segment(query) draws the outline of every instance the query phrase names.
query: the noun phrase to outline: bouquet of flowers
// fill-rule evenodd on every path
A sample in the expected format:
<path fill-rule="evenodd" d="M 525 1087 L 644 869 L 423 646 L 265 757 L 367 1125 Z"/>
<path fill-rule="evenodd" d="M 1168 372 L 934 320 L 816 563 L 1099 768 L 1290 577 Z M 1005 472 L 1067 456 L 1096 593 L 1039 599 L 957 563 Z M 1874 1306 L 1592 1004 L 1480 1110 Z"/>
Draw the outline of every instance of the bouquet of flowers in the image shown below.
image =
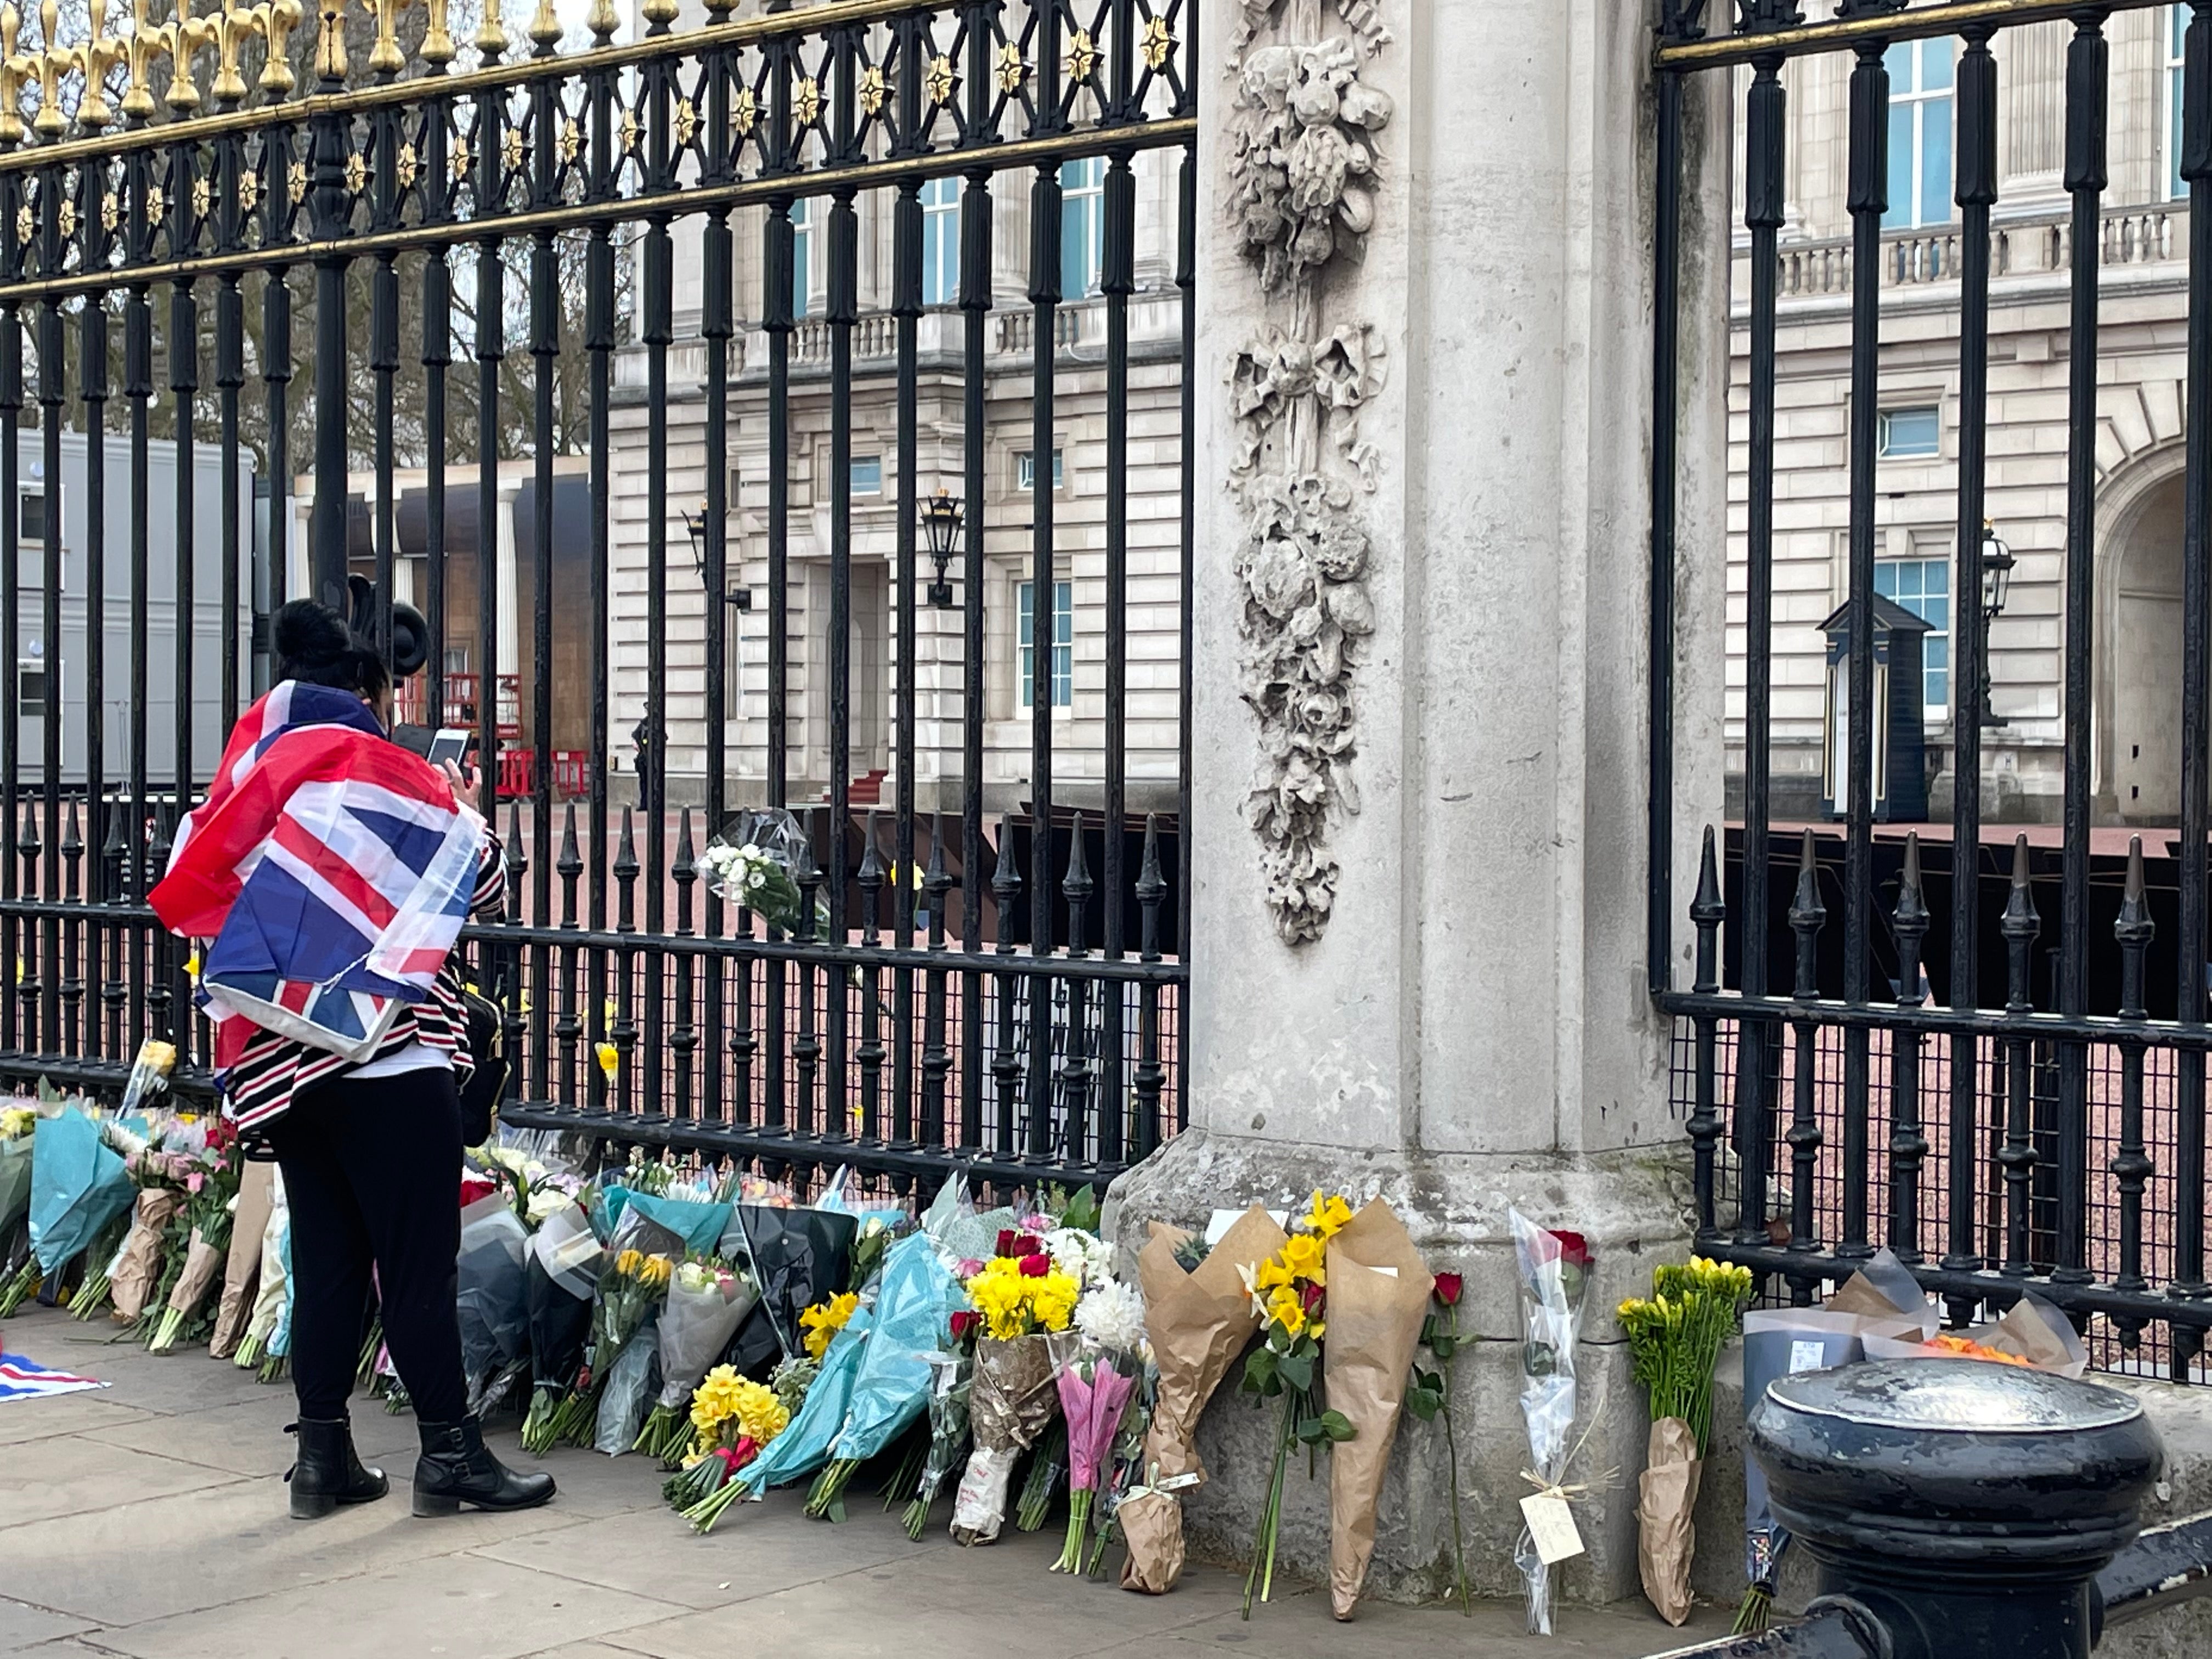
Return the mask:
<path fill-rule="evenodd" d="M 604 1254 L 583 1206 L 573 1203 L 549 1216 L 534 1236 L 526 1268 L 526 1297 L 533 1375 L 532 1398 L 520 1433 L 523 1449 L 542 1456 L 556 1442 L 556 1419 L 578 1384 L 592 1327 L 595 1290 Z"/>
<path fill-rule="evenodd" d="M 1348 1218 L 1342 1201 L 1317 1194 L 1304 1226 L 1325 1237 L 1329 1333 L 1322 1369 L 1328 1405 L 1321 1419 L 1328 1441 L 1335 1444 L 1331 1469 L 1331 1594 L 1334 1615 L 1341 1621 L 1352 1618 L 1371 1556 L 1380 1494 L 1408 1382 L 1413 1357 L 1425 1326 L 1434 1282 L 1401 1221 L 1388 1204 L 1376 1198 Z M 1329 1424 L 1332 1418 L 1343 1419 L 1349 1431 L 1338 1434 Z"/>
<path fill-rule="evenodd" d="M 181 1271 L 183 1252 L 189 1241 L 189 1231 L 175 1225 L 185 1207 L 188 1181 L 196 1170 L 194 1153 L 201 1141 L 193 1124 L 166 1118 L 146 1126 L 143 1134 L 118 1121 L 104 1130 L 109 1145 L 123 1155 L 126 1170 L 136 1188 L 131 1225 L 121 1247 L 107 1266 L 108 1298 L 116 1322 L 137 1327 Z M 158 1312 L 151 1327 L 139 1334 L 149 1336 L 158 1325 Z"/>
<path fill-rule="evenodd" d="M 530 1233 L 510 1203 L 495 1191 L 464 1210 L 457 1263 L 457 1299 L 468 1411 L 477 1415 L 503 1393 L 520 1367 L 527 1363 L 528 1306 L 526 1264 L 530 1245 Z"/>
<path fill-rule="evenodd" d="M 1209 1249 L 1200 1237 L 1157 1221 L 1138 1259 L 1139 1285 L 1145 1303 L 1146 1332 L 1159 1376 L 1137 1486 L 1144 1491 L 1142 1524 L 1121 1526 L 1130 1553 L 1122 1577 L 1123 1585 L 1159 1594 L 1174 1588 L 1183 1559 L 1178 1489 L 1202 1482 L 1205 1474 L 1194 1444 L 1200 1415 L 1261 1322 L 1242 1280 L 1243 1271 L 1274 1256 L 1288 1237 L 1266 1209 L 1255 1204 L 1232 1222 Z"/>
<path fill-rule="evenodd" d="M 1405 1407 L 1425 1423 L 1441 1418 L 1444 1427 L 1451 1483 L 1455 1586 L 1465 1615 L 1471 1617 L 1471 1600 L 1465 1567 L 1464 1537 L 1460 1504 L 1460 1482 L 1454 1421 L 1451 1410 L 1451 1375 L 1458 1340 L 1456 1309 L 1463 1291 L 1463 1276 L 1453 1271 L 1434 1273 L 1432 1296 L 1441 1312 L 1430 1312 L 1421 1327 L 1420 1344 L 1429 1349 L 1439 1370 L 1425 1372 L 1415 1364 Z"/>
<path fill-rule="evenodd" d="M 289 1298 L 289 1208 L 281 1171 L 275 1171 L 270 1186 L 270 1208 L 261 1237 L 257 1294 L 243 1335 L 233 1356 L 234 1363 L 243 1369 L 254 1369 L 262 1364 Z"/>
<path fill-rule="evenodd" d="M 11 1314 L 24 1297 L 37 1291 L 46 1274 L 57 1274 L 97 1238 L 107 1224 L 131 1207 L 133 1187 L 121 1156 L 106 1143 L 100 1126 L 78 1107 L 66 1106 L 52 1116 L 40 1116 L 33 1130 L 29 1226 L 31 1254 L 17 1273 L 0 1287 L 0 1318 Z"/>
<path fill-rule="evenodd" d="M 681 1471 L 664 1485 L 664 1497 L 701 1531 L 709 1531 L 724 1510 L 747 1489 L 736 1480 L 789 1425 L 792 1411 L 772 1388 L 744 1378 L 725 1364 L 708 1371 L 693 1395 L 688 1418 L 693 1431 L 692 1449 Z"/>
<path fill-rule="evenodd" d="M 845 1323 L 834 1333 L 821 1359 L 803 1357 L 785 1363 L 770 1379 L 770 1389 L 789 1402 L 791 1419 L 785 1431 L 730 1483 L 735 1489 L 698 1529 L 706 1531 L 730 1501 L 812 1474 L 827 1461 L 832 1443 L 845 1422 L 867 1346 L 872 1310 L 863 1305 L 849 1312 Z"/>
<path fill-rule="evenodd" d="M 656 1229 L 653 1233 L 663 1247 L 650 1253 L 639 1243 L 656 1242 L 646 1231 L 653 1225 L 638 1214 L 624 1214 L 610 1242 L 594 1303 L 591 1353 L 586 1376 L 556 1411 L 549 1431 L 552 1443 L 588 1446 L 593 1443 L 599 1424 L 600 1397 L 611 1369 L 649 1315 L 659 1306 L 673 1276 L 674 1263 L 665 1247 L 675 1243 Z"/>
<path fill-rule="evenodd" d="M 925 1534 L 930 1511 L 945 1482 L 962 1460 L 969 1435 L 969 1400 L 974 1363 L 972 1346 L 981 1317 L 970 1309 L 951 1313 L 947 1322 L 949 1345 L 925 1357 L 930 1370 L 930 1393 L 926 1408 L 931 1437 L 916 1492 L 903 1517 L 909 1537 L 918 1542 Z"/>
<path fill-rule="evenodd" d="M 1677 1627 L 1686 1622 L 1692 1607 L 1690 1575 L 1695 1543 L 1692 1512 L 1698 1492 L 1703 1459 L 1711 1444 L 1713 1376 L 1721 1349 L 1733 1335 L 1753 1285 L 1749 1270 L 1693 1256 L 1686 1266 L 1662 1265 L 1654 1269 L 1652 1297 L 1624 1300 L 1616 1311 L 1629 1343 L 1635 1379 L 1647 1389 L 1651 1419 L 1646 1468 L 1639 1479 L 1639 1571 L 1646 1595 L 1661 1615 Z"/>
<path fill-rule="evenodd" d="M 744 811 L 713 838 L 698 863 L 706 884 L 728 904 L 749 910 L 773 927 L 794 932 L 799 925 L 804 900 L 798 878 L 802 868 L 809 867 L 811 855 L 806 836 L 792 814 L 780 808 Z M 827 908 L 817 900 L 817 922 L 828 923 Z"/>
<path fill-rule="evenodd" d="M 1054 1419 L 1056 1403 L 1053 1336 L 1067 1332 L 1080 1294 L 1079 1280 L 1057 1267 L 1035 1233 L 1010 1229 L 1000 1233 L 996 1254 L 964 1285 L 969 1301 L 984 1322 L 974 1365 L 969 1407 L 974 1447 L 956 1496 L 951 1535 L 963 1546 L 992 1542 L 1003 1523 L 1007 1491 L 1014 1462 Z"/>
<path fill-rule="evenodd" d="M 243 1337 L 255 1297 L 264 1237 L 270 1211 L 276 1165 L 266 1162 L 242 1162 L 239 1191 L 233 1204 L 229 1247 L 214 1328 L 210 1339 L 210 1353 L 216 1358 L 231 1358 Z"/>
<path fill-rule="evenodd" d="M 767 1367 L 805 1352 L 805 1333 L 799 1322 L 805 1310 L 823 1304 L 847 1287 L 851 1255 L 860 1226 L 859 1218 L 846 1211 L 740 1201 L 734 1215 L 761 1297 L 754 1311 L 740 1327 L 729 1357 L 742 1372 Z"/>
<path fill-rule="evenodd" d="M 932 1396 L 931 1357 L 938 1335 L 963 1297 L 933 1237 L 915 1232 L 889 1247 L 844 1418 L 829 1445 L 830 1458 L 810 1493 L 805 1513 L 817 1518 L 841 1519 L 843 1492 L 861 1463 L 884 1450 L 924 1413 Z"/>
<path fill-rule="evenodd" d="M 177 1054 L 173 1043 L 150 1038 L 143 1041 L 128 1077 L 118 1109 L 118 1118 L 127 1121 L 149 1110 L 157 1097 L 167 1091 Z"/>
<path fill-rule="evenodd" d="M 1091 1347 L 1088 1344 L 1074 1354 L 1056 1356 L 1055 1380 L 1066 1433 L 1071 1512 L 1062 1552 L 1050 1570 L 1078 1574 L 1085 1569 L 1090 1516 L 1124 1410 L 1135 1390 L 1139 1365 L 1134 1352 Z"/>
<path fill-rule="evenodd" d="M 1322 1407 L 1320 1391 L 1326 1323 L 1328 1241 L 1352 1218 L 1346 1200 L 1316 1191 L 1310 1213 L 1300 1218 L 1279 1250 L 1256 1267 L 1240 1268 L 1255 1311 L 1262 1322 L 1262 1343 L 1246 1358 L 1240 1388 L 1258 1400 L 1279 1399 L 1282 1403 L 1272 1472 L 1243 1598 L 1243 1616 L 1249 1620 L 1255 1595 L 1263 1603 L 1270 1598 L 1289 1450 L 1298 1443 L 1314 1450 L 1352 1439 L 1357 1430 L 1344 1413 Z"/>
<path fill-rule="evenodd" d="M 27 1213 L 30 1200 L 32 1160 L 38 1113 L 35 1104 L 23 1103 L 0 1108 L 0 1236 L 3 1236 Z"/>
<path fill-rule="evenodd" d="M 1570 1438 L 1577 1411 L 1576 1353 L 1591 1257 L 1586 1240 L 1579 1232 L 1544 1230 L 1511 1209 L 1508 1213 L 1516 1247 L 1523 1322 L 1521 1398 L 1538 1492 L 1522 1500 L 1525 1522 L 1514 1553 L 1526 1585 L 1528 1628 L 1532 1634 L 1552 1635 L 1552 1566 L 1581 1552 L 1563 1485 L 1571 1455 Z M 1543 1538 L 1535 1530 L 1540 1517 L 1547 1522 Z"/>
<path fill-rule="evenodd" d="M 1107 1551 L 1121 1530 L 1121 1505 L 1137 1486 L 1143 1472 L 1144 1449 L 1157 1396 L 1158 1372 L 1146 1351 L 1132 1397 L 1124 1409 L 1109 1451 L 1107 1468 L 1091 1511 L 1096 1526 L 1087 1571 L 1091 1577 L 1101 1578 Z M 1168 1504 L 1180 1521 L 1180 1507 L 1170 1496 Z"/>
<path fill-rule="evenodd" d="M 171 1352 L 180 1339 L 187 1321 L 200 1310 L 227 1263 L 240 1176 L 236 1132 L 219 1115 L 208 1119 L 202 1158 L 185 1176 L 185 1199 L 181 1220 L 187 1239 L 182 1268 L 166 1302 L 149 1349 L 155 1352 Z"/>
<path fill-rule="evenodd" d="M 659 1460 L 670 1470 L 679 1466 L 694 1436 L 690 1413 L 702 1382 L 758 1297 L 757 1290 L 744 1274 L 715 1261 L 694 1260 L 677 1270 L 656 1329 L 662 1389 L 634 1444 L 634 1449 Z"/>

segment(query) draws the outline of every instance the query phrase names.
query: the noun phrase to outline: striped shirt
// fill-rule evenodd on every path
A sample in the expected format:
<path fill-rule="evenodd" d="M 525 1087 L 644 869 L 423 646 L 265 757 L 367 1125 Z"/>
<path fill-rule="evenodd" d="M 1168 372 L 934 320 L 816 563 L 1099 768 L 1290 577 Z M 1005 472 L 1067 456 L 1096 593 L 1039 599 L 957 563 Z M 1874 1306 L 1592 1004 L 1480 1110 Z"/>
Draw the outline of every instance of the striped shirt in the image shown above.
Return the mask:
<path fill-rule="evenodd" d="M 275 1034 L 258 1033 L 223 1078 L 227 1112 L 241 1131 L 269 1121 L 288 1110 L 299 1091 L 353 1070 L 354 1064 L 339 1055 Z M 468 1046 L 468 1020 L 455 968 L 450 960 L 437 975 L 428 1000 L 404 1006 L 366 1064 L 389 1057 L 417 1042 L 441 1051 L 450 1058 L 457 1085 L 465 1085 L 474 1068 Z M 477 915 L 495 920 L 504 910 L 506 874 L 503 848 L 497 836 L 487 825 L 470 908 Z"/>

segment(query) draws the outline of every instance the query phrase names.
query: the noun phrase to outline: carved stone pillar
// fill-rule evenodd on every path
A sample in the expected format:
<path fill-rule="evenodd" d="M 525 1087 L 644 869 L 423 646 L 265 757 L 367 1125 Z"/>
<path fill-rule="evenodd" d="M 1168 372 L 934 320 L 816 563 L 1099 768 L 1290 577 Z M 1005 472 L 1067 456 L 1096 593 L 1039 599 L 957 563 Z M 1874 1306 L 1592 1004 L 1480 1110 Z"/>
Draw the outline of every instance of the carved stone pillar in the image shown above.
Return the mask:
<path fill-rule="evenodd" d="M 1589 1232 L 1599 1252 L 1583 1370 L 1590 1468 L 1630 1471 L 1582 1516 L 1591 1553 L 1565 1571 L 1567 1595 L 1608 1600 L 1634 1590 L 1632 1507 L 1644 1419 L 1610 1310 L 1684 1243 L 1688 1159 L 1668 1109 L 1668 1028 L 1647 996 L 1644 945 L 1655 111 L 1646 9 L 1604 0 L 1500 0 L 1474 11 L 1394 0 L 1252 0 L 1205 9 L 1197 63 L 1221 67 L 1206 94 L 1198 212 L 1198 451 L 1192 1005 L 1183 1026 L 1190 1128 L 1116 1185 L 1120 1237 L 1133 1243 L 1149 1218 L 1196 1221 L 1217 1206 L 1304 1200 L 1316 1185 L 1394 1201 L 1433 1263 L 1468 1274 L 1456 1386 L 1472 1574 L 1486 1593 L 1509 1593 L 1527 1448 L 1516 1401 L 1518 1318 L 1504 1210 Z M 1720 817 L 1725 471 L 1727 81 L 1717 74 L 1686 91 L 1674 729 L 1677 908 L 1693 890 L 1695 827 Z M 1441 1434 L 1415 1424 L 1401 1431 L 1370 1588 L 1386 1595 L 1436 1594 L 1449 1561 L 1449 1508 Z M 1231 1559 L 1249 1547 L 1267 1465 L 1265 1414 L 1224 1396 L 1201 1434 L 1212 1480 L 1185 1504 L 1195 1546 Z M 1326 1479 L 1291 1480 L 1281 1547 L 1297 1571 L 1325 1560 Z"/>

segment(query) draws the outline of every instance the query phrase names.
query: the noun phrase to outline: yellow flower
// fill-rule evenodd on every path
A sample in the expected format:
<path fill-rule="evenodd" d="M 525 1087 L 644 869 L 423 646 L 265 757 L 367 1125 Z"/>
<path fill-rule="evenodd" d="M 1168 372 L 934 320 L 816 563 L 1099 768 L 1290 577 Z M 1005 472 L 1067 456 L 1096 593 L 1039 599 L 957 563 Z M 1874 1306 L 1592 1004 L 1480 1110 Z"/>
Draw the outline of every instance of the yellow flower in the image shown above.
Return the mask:
<path fill-rule="evenodd" d="M 1080 1296 L 1080 1285 L 1073 1277 L 1055 1271 L 1026 1281 L 1030 1286 L 1030 1306 L 1037 1325 L 1048 1333 L 1066 1330 Z"/>
<path fill-rule="evenodd" d="M 721 1423 L 738 1413 L 744 1388 L 750 1386 L 727 1364 L 720 1364 L 710 1370 L 694 1393 L 690 1413 L 691 1422 L 702 1436 L 711 1436 Z"/>
<path fill-rule="evenodd" d="M 645 1258 L 639 1276 L 641 1283 L 648 1288 L 659 1288 L 667 1285 L 673 1274 L 673 1263 L 667 1257 L 656 1255 Z"/>
<path fill-rule="evenodd" d="M 810 1357 L 818 1361 L 823 1358 L 835 1334 L 844 1328 L 858 1307 L 858 1295 L 848 1292 L 834 1296 L 827 1302 L 808 1308 L 800 1316 L 799 1323 L 805 1334 L 804 1345 Z"/>
<path fill-rule="evenodd" d="M 1276 1287 L 1294 1284 L 1296 1276 L 1279 1255 L 1270 1258 L 1261 1265 L 1253 1277 L 1252 1283 L 1255 1292 L 1262 1294 Z"/>
<path fill-rule="evenodd" d="M 19 1139 L 32 1134 L 35 1127 L 36 1113 L 34 1109 L 26 1107 L 0 1109 L 0 1139 Z"/>
<path fill-rule="evenodd" d="M 1280 1261 L 1294 1279 L 1318 1285 L 1326 1284 L 1325 1246 L 1321 1237 L 1310 1234 L 1299 1234 L 1290 1237 L 1280 1253 Z"/>
<path fill-rule="evenodd" d="M 595 1045 L 594 1053 L 603 1074 L 610 1083 L 617 1079 L 620 1060 L 619 1051 L 613 1042 L 601 1042 Z"/>
<path fill-rule="evenodd" d="M 1325 1195 L 1317 1188 L 1314 1194 L 1310 1210 L 1303 1221 L 1306 1231 L 1324 1243 L 1352 1219 L 1352 1212 L 1347 1201 L 1340 1194 Z"/>
<path fill-rule="evenodd" d="M 738 1399 L 733 1413 L 741 1435 L 763 1447 L 782 1432 L 790 1421 L 790 1412 L 771 1389 L 757 1382 L 740 1381 L 738 1389 Z"/>
<path fill-rule="evenodd" d="M 1307 1322 L 1301 1301 L 1296 1291 L 1288 1286 L 1279 1286 L 1273 1292 L 1268 1300 L 1267 1316 L 1271 1322 L 1290 1335 L 1296 1336 L 1304 1328 Z"/>
<path fill-rule="evenodd" d="M 623 1249 L 617 1256 L 616 1265 L 617 1273 L 625 1277 L 637 1277 L 644 1259 L 642 1253 L 634 1248 Z"/>

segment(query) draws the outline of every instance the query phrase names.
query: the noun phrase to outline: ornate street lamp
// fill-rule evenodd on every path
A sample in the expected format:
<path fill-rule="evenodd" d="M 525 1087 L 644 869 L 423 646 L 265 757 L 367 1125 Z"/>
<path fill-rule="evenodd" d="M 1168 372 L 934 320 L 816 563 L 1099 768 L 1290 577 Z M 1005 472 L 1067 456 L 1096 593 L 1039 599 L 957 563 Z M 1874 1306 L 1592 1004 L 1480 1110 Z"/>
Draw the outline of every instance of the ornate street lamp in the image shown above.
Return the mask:
<path fill-rule="evenodd" d="M 703 586 L 708 576 L 706 539 L 708 523 L 707 501 L 702 497 L 696 512 L 684 512 L 683 519 L 692 545 L 696 572 Z M 739 611 L 750 611 L 750 588 L 738 587 L 724 594 L 724 602 L 735 606 Z"/>
<path fill-rule="evenodd" d="M 921 518 L 936 571 L 936 580 L 927 588 L 927 599 L 933 607 L 949 610 L 954 604 L 953 591 L 946 574 L 963 520 L 963 500 L 951 496 L 942 484 L 923 505 Z"/>
<path fill-rule="evenodd" d="M 1996 531 L 1992 521 L 1985 520 L 1982 544 L 1981 641 L 1978 696 L 1980 724 L 1984 727 L 2002 726 L 2009 722 L 1992 711 L 1990 699 L 1990 642 L 1991 625 L 2008 603 L 2012 573 L 2017 562 L 2008 544 Z"/>

